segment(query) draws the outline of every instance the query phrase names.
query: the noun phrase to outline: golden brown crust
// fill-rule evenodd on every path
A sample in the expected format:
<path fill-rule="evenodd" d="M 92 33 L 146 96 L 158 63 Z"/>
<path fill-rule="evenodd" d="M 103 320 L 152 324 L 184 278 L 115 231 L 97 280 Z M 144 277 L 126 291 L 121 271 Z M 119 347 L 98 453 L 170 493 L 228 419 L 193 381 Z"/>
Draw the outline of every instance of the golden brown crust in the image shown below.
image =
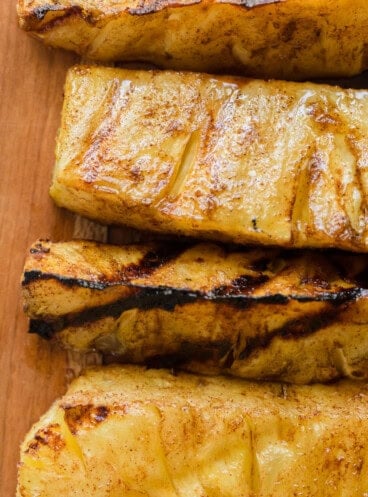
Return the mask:
<path fill-rule="evenodd" d="M 164 371 L 111 367 L 87 372 L 71 385 L 69 390 L 31 430 L 22 446 L 18 485 L 18 497 L 45 497 L 85 495 L 92 497 L 116 496 L 181 497 L 200 495 L 215 497 L 310 497 L 363 496 L 368 487 L 367 472 L 368 437 L 367 385 L 347 382 L 337 385 L 304 387 L 275 384 L 260 384 L 221 378 L 205 378 L 180 374 L 175 377 Z M 50 431 L 60 434 L 63 446 L 45 443 L 36 451 L 29 451 L 40 433 Z"/>
<path fill-rule="evenodd" d="M 169 232 L 246 244 L 250 243 L 288 247 L 331 247 L 364 252 L 368 251 L 368 216 L 367 203 L 368 179 L 365 165 L 368 159 L 368 93 L 364 90 L 348 90 L 322 85 L 253 80 L 186 73 L 139 71 L 96 67 L 78 66 L 70 70 L 65 89 L 65 100 L 51 195 L 59 205 L 103 222 L 129 225 L 145 230 Z"/>
<path fill-rule="evenodd" d="M 150 62 L 163 68 L 215 72 L 226 72 L 243 74 L 259 77 L 276 77 L 280 79 L 304 79 L 314 77 L 343 77 L 359 73 L 368 67 L 366 32 L 368 28 L 368 7 L 365 0 L 355 0 L 353 5 L 349 0 L 321 1 L 307 0 L 261 1 L 253 0 L 220 2 L 212 0 L 145 0 L 97 1 L 81 0 L 48 2 L 44 0 L 28 1 L 18 0 L 18 11 L 21 27 L 49 45 L 74 50 L 90 59 Z"/>

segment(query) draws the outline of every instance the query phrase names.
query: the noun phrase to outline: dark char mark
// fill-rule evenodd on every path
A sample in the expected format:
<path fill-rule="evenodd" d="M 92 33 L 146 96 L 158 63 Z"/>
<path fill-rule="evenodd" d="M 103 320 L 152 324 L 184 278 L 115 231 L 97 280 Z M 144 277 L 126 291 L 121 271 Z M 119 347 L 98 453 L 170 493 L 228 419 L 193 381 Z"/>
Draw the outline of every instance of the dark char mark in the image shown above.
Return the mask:
<path fill-rule="evenodd" d="M 259 350 L 263 350 L 269 347 L 274 338 L 279 337 L 285 340 L 296 339 L 310 335 L 331 324 L 339 318 L 339 313 L 344 310 L 345 306 L 336 309 L 335 302 L 330 302 L 330 309 L 325 309 L 321 312 L 314 314 L 308 314 L 300 318 L 290 320 L 283 326 L 261 336 L 257 336 L 247 339 L 246 346 L 244 350 L 239 355 L 239 359 L 242 360 L 246 359 Z"/>
<path fill-rule="evenodd" d="M 249 275 L 241 275 L 232 281 L 229 285 L 225 285 L 215 288 L 211 293 L 216 297 L 244 296 L 252 292 L 258 287 L 269 280 L 269 277 L 266 275 L 253 276 Z"/>
<path fill-rule="evenodd" d="M 284 0 L 242 0 L 240 4 L 241 6 L 246 8 L 247 9 L 252 9 L 256 7 L 260 7 L 264 5 L 278 3 Z"/>
<path fill-rule="evenodd" d="M 57 332 L 62 330 L 64 326 L 64 319 L 59 319 L 53 322 L 48 322 L 44 320 L 37 320 L 31 319 L 29 325 L 29 333 L 33 334 L 37 334 L 45 339 L 51 339 Z"/>
<path fill-rule="evenodd" d="M 163 368 L 174 369 L 182 365 L 191 361 L 206 361 L 213 360 L 216 364 L 231 350 L 232 344 L 230 341 L 222 340 L 224 341 L 219 341 L 200 343 L 189 342 L 185 341 L 179 344 L 178 345 L 178 349 L 175 353 L 164 355 L 158 355 L 145 359 L 144 363 L 150 368 Z"/>
<path fill-rule="evenodd" d="M 173 1 L 167 4 L 165 1 L 159 0 L 154 0 L 150 2 L 143 2 L 135 8 L 126 9 L 130 15 L 143 15 L 152 14 L 167 8 L 178 8 L 191 5 L 200 4 L 202 0 L 193 0 L 189 3 L 185 4 Z M 278 3 L 283 0 L 241 0 L 240 4 L 231 0 L 229 0 L 225 3 L 231 4 L 238 5 L 247 9 L 248 10 L 268 4 L 274 3 Z"/>
<path fill-rule="evenodd" d="M 42 32 L 47 31 L 52 29 L 73 15 L 77 15 L 82 18 L 88 23 L 92 25 L 96 23 L 96 22 L 92 14 L 86 14 L 80 6 L 72 6 L 64 8 L 57 5 L 47 4 L 46 5 L 40 6 L 32 10 L 31 17 L 35 18 L 39 21 L 42 21 L 49 12 L 56 11 L 64 11 L 63 15 L 51 20 L 36 31 Z M 165 5 L 165 2 L 158 0 L 157 0 L 146 3 L 142 2 L 138 7 L 126 9 L 130 15 L 143 15 L 152 14 L 168 7 L 183 7 L 184 5 L 173 2 L 169 5 Z M 268 4 L 278 3 L 283 0 L 242 0 L 240 4 L 233 2 L 229 0 L 228 3 L 238 5 L 248 10 Z M 199 4 L 202 0 L 192 0 L 188 5 L 192 5 Z"/>
<path fill-rule="evenodd" d="M 89 322 L 93 322 L 106 317 L 118 318 L 125 311 L 136 308 L 141 310 L 160 309 L 171 312 L 178 306 L 182 306 L 200 300 L 229 305 L 239 309 L 245 309 L 258 303 L 281 304 L 286 304 L 291 300 L 296 300 L 301 302 L 316 301 L 329 302 L 333 308 L 332 315 L 336 315 L 338 307 L 346 302 L 354 301 L 360 294 L 360 289 L 356 289 L 340 292 L 336 294 L 324 294 L 314 297 L 287 296 L 278 294 L 259 297 L 235 294 L 217 295 L 216 290 L 212 293 L 195 292 L 187 290 L 164 287 L 140 287 L 132 285 L 132 292 L 130 296 L 107 305 L 91 308 L 76 314 L 65 316 L 56 320 L 30 320 L 30 332 L 38 334 L 47 339 L 51 338 L 54 334 L 69 326 L 82 326 Z M 275 334 L 281 334 L 278 330 Z"/>
<path fill-rule="evenodd" d="M 90 281 L 81 279 L 66 277 L 50 273 L 45 273 L 41 271 L 33 270 L 24 272 L 22 283 L 22 286 L 26 286 L 36 280 L 56 280 L 60 283 L 71 288 L 76 286 L 91 289 L 102 290 L 106 289 L 109 285 L 102 281 Z"/>
<path fill-rule="evenodd" d="M 68 287 L 80 287 L 98 290 L 103 290 L 109 287 L 123 284 L 127 284 L 133 279 L 147 277 L 151 275 L 159 268 L 178 257 L 189 248 L 187 243 L 186 245 L 174 245 L 160 246 L 154 251 L 148 252 L 138 263 L 134 263 L 124 266 L 114 274 L 114 279 L 101 278 L 97 281 L 93 281 L 62 276 L 51 273 L 45 273 L 41 271 L 26 271 L 23 276 L 22 286 L 26 286 L 36 280 L 46 280 L 53 279 Z"/>
<path fill-rule="evenodd" d="M 49 340 L 57 332 L 68 326 L 81 326 L 86 323 L 96 321 L 105 317 L 117 318 L 125 311 L 136 308 L 143 310 L 158 308 L 168 311 L 174 311 L 176 306 L 180 306 L 200 300 L 207 300 L 228 303 L 237 307 L 246 308 L 251 304 L 252 300 L 245 296 L 249 292 L 254 291 L 255 287 L 266 281 L 268 277 L 259 277 L 241 276 L 237 278 L 228 286 L 219 287 L 208 293 L 193 291 L 162 286 L 152 288 L 129 284 L 129 279 L 150 274 L 156 269 L 167 262 L 169 257 L 176 258 L 179 252 L 171 249 L 168 253 L 166 258 L 152 252 L 154 259 L 148 254 L 144 258 L 146 262 L 130 266 L 128 272 L 129 276 L 125 282 L 119 276 L 119 281 L 113 284 L 125 284 L 133 290 L 130 296 L 106 305 L 90 308 L 77 314 L 62 317 L 56 320 L 30 320 L 30 333 L 36 333 Z M 77 284 L 84 287 L 102 290 L 106 287 L 104 282 L 86 282 L 85 280 L 65 279 L 56 276 L 41 273 L 41 279 L 55 278 L 64 284 L 73 286 Z M 23 285 L 25 285 L 34 280 L 35 275 L 29 273 L 40 273 L 30 271 L 24 275 Z M 273 302 L 280 303 L 278 296 L 265 296 L 262 301 L 267 301 L 271 298 Z M 283 296 L 282 304 L 289 300 Z M 185 250 L 181 245 L 181 250 Z"/>
<path fill-rule="evenodd" d="M 42 254 L 47 254 L 50 252 L 50 248 L 43 245 L 41 240 L 39 242 L 35 244 L 31 249 L 30 247 L 30 254 L 34 255 L 37 254 L 44 255 Z M 47 239 L 46 242 L 48 241 Z"/>
<path fill-rule="evenodd" d="M 184 305 L 188 303 L 196 301 L 201 297 L 199 293 L 172 289 L 164 287 L 148 288 L 140 288 L 132 286 L 132 295 L 124 299 L 106 305 L 91 308 L 74 315 L 65 316 L 54 321 L 38 320 L 30 320 L 30 332 L 38 334 L 46 339 L 51 338 L 54 334 L 68 326 L 81 326 L 89 322 L 93 322 L 102 318 L 108 317 L 117 318 L 125 311 L 136 308 L 144 310 L 159 308 L 172 312 L 177 305 Z"/>
<path fill-rule="evenodd" d="M 96 426 L 96 425 L 101 423 L 107 419 L 110 413 L 109 407 L 104 405 L 99 405 L 95 406 L 91 404 L 86 405 L 73 405 L 75 406 L 65 405 L 63 406 L 65 418 L 65 420 L 72 434 L 78 433 L 79 429 L 83 428 Z"/>
<path fill-rule="evenodd" d="M 55 28 L 61 24 L 67 19 L 75 15 L 80 17 L 85 20 L 89 24 L 94 25 L 95 21 L 92 15 L 85 15 L 81 7 L 77 6 L 73 6 L 65 8 L 61 8 L 56 6 L 46 5 L 47 6 L 40 7 L 33 10 L 30 16 L 31 29 L 39 33 L 44 33 L 51 30 Z M 40 26 L 36 25 L 32 25 L 35 17 L 39 21 L 43 20 L 49 11 L 59 11 L 61 14 L 46 22 Z"/>
<path fill-rule="evenodd" d="M 61 10 L 60 6 L 48 4 L 35 8 L 32 12 L 33 16 L 37 18 L 37 20 L 43 20 L 47 13 L 53 11 L 59 11 Z"/>

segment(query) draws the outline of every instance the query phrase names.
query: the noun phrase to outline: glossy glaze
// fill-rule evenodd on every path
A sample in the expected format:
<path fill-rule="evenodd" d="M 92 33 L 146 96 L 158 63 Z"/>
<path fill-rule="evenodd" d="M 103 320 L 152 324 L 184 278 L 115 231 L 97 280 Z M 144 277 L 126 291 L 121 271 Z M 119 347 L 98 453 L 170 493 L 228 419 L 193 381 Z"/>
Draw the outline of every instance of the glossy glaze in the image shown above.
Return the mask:
<path fill-rule="evenodd" d="M 215 77 L 190 73 L 135 71 L 96 67 L 78 66 L 70 70 L 65 89 L 64 109 L 57 147 L 57 160 L 51 192 L 57 204 L 103 222 L 129 225 L 147 230 L 169 232 L 236 242 L 293 247 L 331 247 L 368 252 L 367 210 L 368 118 L 368 92 L 364 90 L 346 90 L 322 85 L 252 80 L 230 77 Z"/>

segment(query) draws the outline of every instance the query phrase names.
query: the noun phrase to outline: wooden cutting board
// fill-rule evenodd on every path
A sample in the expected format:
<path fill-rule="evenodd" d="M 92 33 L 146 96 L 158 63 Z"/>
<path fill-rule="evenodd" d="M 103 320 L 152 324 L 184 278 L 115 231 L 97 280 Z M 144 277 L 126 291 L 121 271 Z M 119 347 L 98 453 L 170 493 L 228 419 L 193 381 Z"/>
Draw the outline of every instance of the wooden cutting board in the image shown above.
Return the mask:
<path fill-rule="evenodd" d="M 76 59 L 73 55 L 47 49 L 18 29 L 15 10 L 15 0 L 2 0 L 0 20 L 0 93 L 1 97 L 0 110 L 0 245 L 1 249 L 0 268 L 0 344 L 0 497 L 11 497 L 15 496 L 16 474 L 20 442 L 32 424 L 50 405 L 57 396 L 64 392 L 68 370 L 68 364 L 65 353 L 54 349 L 47 343 L 27 334 L 27 321 L 23 315 L 20 297 L 20 277 L 27 247 L 37 238 L 68 239 L 74 231 L 74 216 L 54 207 L 48 196 L 56 131 L 58 127 L 63 94 L 63 84 L 67 67 L 74 63 Z"/>

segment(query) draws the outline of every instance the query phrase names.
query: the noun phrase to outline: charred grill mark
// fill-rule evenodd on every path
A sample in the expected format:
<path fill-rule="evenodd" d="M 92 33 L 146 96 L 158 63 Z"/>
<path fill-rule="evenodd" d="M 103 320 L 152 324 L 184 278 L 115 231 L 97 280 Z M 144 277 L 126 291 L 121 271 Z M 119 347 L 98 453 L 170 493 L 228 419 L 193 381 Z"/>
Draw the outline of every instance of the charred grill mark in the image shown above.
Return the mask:
<path fill-rule="evenodd" d="M 101 163 L 101 159 L 106 153 L 106 144 L 116 128 L 123 108 L 126 111 L 131 104 L 132 82 L 129 83 L 129 89 L 125 89 L 124 95 L 121 94 L 123 86 L 120 80 L 114 79 L 105 95 L 101 105 L 102 108 L 97 111 L 90 126 L 88 134 L 84 138 L 80 153 L 78 158 L 83 165 L 83 180 L 87 183 L 92 183 L 96 180 Z"/>
<path fill-rule="evenodd" d="M 168 1 L 156 0 L 157 1 L 143 2 L 135 8 L 130 8 L 126 11 L 131 15 L 143 15 L 152 14 L 158 12 L 167 8 L 175 8 L 200 4 L 203 0 L 193 0 L 186 4 L 180 3 L 180 0 L 176 2 L 175 1 L 169 2 Z"/>
<path fill-rule="evenodd" d="M 317 296 L 311 296 L 303 295 L 292 297 L 296 300 L 300 302 L 311 302 L 315 301 L 322 302 L 329 302 L 336 306 L 349 302 L 357 300 L 360 297 L 364 295 L 364 289 L 358 287 L 354 288 L 342 289 L 335 292 L 331 292 L 321 293 Z"/>
<path fill-rule="evenodd" d="M 266 275 L 253 276 L 251 275 L 241 275 L 235 279 L 228 285 L 224 285 L 216 288 L 211 292 L 215 297 L 242 296 L 246 295 L 254 291 L 258 287 L 267 282 L 270 278 Z"/>
<path fill-rule="evenodd" d="M 268 348 L 276 337 L 279 337 L 285 340 L 296 340 L 313 334 L 317 332 L 328 325 L 331 325 L 334 321 L 338 321 L 340 312 L 344 310 L 345 306 L 339 309 L 337 309 L 334 303 L 329 303 L 330 308 L 316 314 L 308 314 L 300 318 L 290 320 L 284 325 L 264 335 L 252 337 L 247 339 L 246 346 L 244 350 L 240 352 L 239 357 L 240 361 L 246 359 L 256 352 Z"/>
<path fill-rule="evenodd" d="M 50 252 L 50 248 L 43 245 L 42 241 L 41 240 L 35 244 L 30 250 L 30 253 L 33 255 L 39 254 L 40 255 L 47 254 Z M 46 244 L 48 241 L 49 240 L 46 240 Z"/>
<path fill-rule="evenodd" d="M 29 333 L 33 334 L 37 334 L 43 338 L 47 340 L 51 339 L 56 333 L 60 331 L 66 326 L 64 318 L 60 318 L 60 319 L 49 322 L 42 320 L 37 320 L 31 319 L 29 325 Z"/>
<path fill-rule="evenodd" d="M 257 7 L 261 7 L 265 5 L 279 3 L 283 1 L 284 0 L 241 0 L 240 6 L 244 7 L 249 10 Z M 233 2 L 228 2 L 231 3 Z"/>
<path fill-rule="evenodd" d="M 191 292 L 183 290 L 175 290 L 167 287 L 147 288 L 132 287 L 133 293 L 130 297 L 113 302 L 113 303 L 88 309 L 73 315 L 64 316 L 58 319 L 49 321 L 31 319 L 29 333 L 35 333 L 47 339 L 53 338 L 54 334 L 69 326 L 82 326 L 87 323 L 96 321 L 100 319 L 110 317 L 116 319 L 125 311 L 137 308 L 142 310 L 161 309 L 168 311 L 173 311 L 177 305 L 184 305 L 198 300 L 202 295 L 197 292 Z"/>
<path fill-rule="evenodd" d="M 155 252 L 151 251 L 147 253 L 139 264 L 133 264 L 124 269 L 124 274 L 121 281 L 129 281 L 136 278 L 140 278 L 147 277 L 153 274 L 156 269 L 160 268 L 169 262 L 179 257 L 182 253 L 186 251 L 186 247 L 178 247 L 173 251 L 167 247 L 161 247 L 160 251 Z"/>
<path fill-rule="evenodd" d="M 106 419 L 109 413 L 109 409 L 105 406 L 98 406 L 94 414 L 94 420 L 98 423 L 102 422 L 103 421 Z"/>
<path fill-rule="evenodd" d="M 55 453 L 59 451 L 64 447 L 65 447 L 65 443 L 61 436 L 59 432 L 60 426 L 57 424 L 52 424 L 45 428 L 38 430 L 33 439 L 29 444 L 26 453 L 33 455 L 43 446 L 47 446 Z"/>
<path fill-rule="evenodd" d="M 117 13 L 94 15 L 91 11 L 89 12 L 76 5 L 68 7 L 62 7 L 48 4 L 34 9 L 25 17 L 26 29 L 34 31 L 41 34 L 57 27 L 72 16 L 78 17 L 94 27 L 100 19 L 106 19 L 113 18 L 120 14 L 138 15 L 136 16 L 151 14 L 161 11 L 169 7 L 176 8 L 185 7 L 189 5 L 195 5 L 201 3 L 201 0 L 192 0 L 192 2 L 186 4 L 178 2 L 173 2 L 169 4 L 168 2 L 156 1 L 146 3 L 134 8 L 127 8 Z M 39 22 L 44 20 L 49 12 L 59 12 L 62 14 L 39 26 Z"/>
<path fill-rule="evenodd" d="M 334 293 L 324 293 L 313 296 L 284 295 L 278 294 L 259 296 L 243 294 L 230 294 L 216 295 L 212 292 L 208 293 L 165 287 L 158 287 L 152 288 L 135 286 L 131 286 L 133 294 L 125 299 L 120 299 L 110 304 L 91 308 L 72 315 L 67 315 L 54 320 L 31 320 L 29 332 L 38 334 L 44 338 L 50 339 L 58 332 L 67 327 L 77 327 L 109 317 L 117 319 L 125 311 L 135 309 L 146 311 L 156 309 L 172 312 L 179 306 L 184 306 L 198 301 L 230 306 L 244 310 L 254 305 L 263 303 L 285 305 L 291 300 L 302 302 L 326 302 L 332 305 L 336 314 L 338 307 L 348 302 L 354 301 L 361 296 L 362 291 L 359 287 Z"/>
<path fill-rule="evenodd" d="M 252 226 L 255 231 L 259 231 L 258 227 L 257 226 L 257 220 L 256 218 L 252 218 Z"/>
<path fill-rule="evenodd" d="M 46 6 L 39 7 L 33 10 L 30 15 L 27 16 L 26 21 L 26 29 L 34 31 L 41 34 L 45 32 L 49 31 L 55 28 L 64 22 L 64 21 L 73 16 L 79 16 L 83 18 L 87 21 L 91 22 L 90 16 L 83 16 L 83 12 L 81 7 L 77 6 L 73 6 L 65 8 L 61 8 L 57 6 L 49 5 L 44 5 Z M 50 12 L 60 12 L 60 14 L 49 21 L 42 24 L 38 27 L 38 21 L 42 21 L 46 16 Z"/>
<path fill-rule="evenodd" d="M 76 16 L 82 19 L 90 25 L 95 25 L 97 20 L 93 14 L 84 11 L 81 7 L 76 5 L 68 7 L 63 7 L 49 4 L 34 8 L 25 18 L 27 29 L 41 33 L 52 30 L 72 16 Z M 126 13 L 130 15 L 135 15 L 139 16 L 151 14 L 170 8 L 177 8 L 197 5 L 202 3 L 202 0 L 193 0 L 189 3 L 181 3 L 180 0 L 175 2 L 157 0 L 149 2 L 143 2 L 135 8 L 129 8 L 120 11 L 120 15 Z M 224 3 L 232 4 L 249 10 L 269 4 L 274 4 L 279 3 L 284 0 L 241 0 L 240 4 L 236 1 L 230 0 Z M 39 26 L 38 23 L 44 20 L 49 12 L 59 12 L 63 14 Z M 112 13 L 110 17 L 114 17 L 119 14 Z"/>
<path fill-rule="evenodd" d="M 177 246 L 160 246 L 155 251 L 151 250 L 137 263 L 133 263 L 125 266 L 114 273 L 114 277 L 109 279 L 102 277 L 96 281 L 67 277 L 51 273 L 47 273 L 37 270 L 25 271 L 22 282 L 22 286 L 26 286 L 36 280 L 55 280 L 68 287 L 79 287 L 97 290 L 103 290 L 109 287 L 123 284 L 127 284 L 132 280 L 136 278 L 143 278 L 152 275 L 155 271 L 171 261 L 177 258 L 188 249 L 188 244 Z"/>
<path fill-rule="evenodd" d="M 33 282 L 37 280 L 55 280 L 67 287 L 72 287 L 76 286 L 86 288 L 98 290 L 103 290 L 109 286 L 111 286 L 105 282 L 97 281 L 91 281 L 75 278 L 62 276 L 51 273 L 45 273 L 41 271 L 37 270 L 33 270 L 24 272 L 24 276 L 22 282 L 22 286 L 26 286 Z"/>
<path fill-rule="evenodd" d="M 230 341 L 222 340 L 224 341 L 206 342 L 202 343 L 184 342 L 178 344 L 178 349 L 173 353 L 165 355 L 158 355 L 145 359 L 145 364 L 150 368 L 175 368 L 191 361 L 208 361 L 213 360 L 216 364 L 231 350 L 232 344 Z"/>
<path fill-rule="evenodd" d="M 102 405 L 98 406 L 94 406 L 90 404 L 86 405 L 64 406 L 63 407 L 65 415 L 65 420 L 71 432 L 74 436 L 77 433 L 79 428 L 89 426 L 87 427 L 92 427 L 106 420 L 110 413 L 110 409 L 106 406 Z"/>
<path fill-rule="evenodd" d="M 32 11 L 32 15 L 38 19 L 39 21 L 43 20 L 48 13 L 58 11 L 65 10 L 61 7 L 56 5 L 47 4 L 42 6 L 37 7 Z"/>
<path fill-rule="evenodd" d="M 201 4 L 203 0 L 192 0 L 186 3 L 179 1 L 156 0 L 148 2 L 143 1 L 134 8 L 128 8 L 124 11 L 131 15 L 143 15 L 152 14 L 168 8 L 177 8 L 191 6 Z M 249 10 L 269 4 L 276 4 L 284 0 L 241 0 L 240 5 L 248 10 Z M 73 9 L 78 11 L 77 14 L 84 19 L 87 20 L 85 15 L 83 15 L 83 11 L 80 7 L 74 6 L 62 10 L 68 11 Z M 59 10 L 53 6 L 49 5 L 40 8 L 40 10 L 44 9 L 46 11 L 41 20 L 49 10 Z M 232 1 L 230 0 L 225 3 L 239 5 L 238 1 Z"/>
<path fill-rule="evenodd" d="M 117 79 L 113 79 L 105 90 L 103 97 L 97 106 L 90 119 L 88 128 L 80 141 L 81 144 L 79 154 L 73 159 L 76 162 L 84 163 L 86 160 L 89 161 L 89 166 L 83 178 L 86 183 L 92 182 L 95 178 L 97 173 L 96 164 L 94 164 L 93 158 L 103 142 L 112 132 L 113 124 L 111 121 L 113 111 L 116 106 L 116 101 L 118 97 L 121 84 Z M 87 68 L 81 67 L 76 70 L 78 74 L 84 75 Z"/>
<path fill-rule="evenodd" d="M 242 274 L 228 284 L 203 291 L 195 291 L 188 288 L 180 288 L 164 286 L 149 286 L 149 278 L 145 287 L 145 281 L 139 284 L 133 282 L 135 278 L 147 278 L 164 265 L 178 257 L 193 246 L 194 242 L 184 245 L 172 243 L 167 245 L 159 244 L 145 254 L 138 263 L 127 265 L 118 270 L 114 267 L 112 277 L 101 276 L 95 281 L 65 277 L 33 270 L 25 272 L 22 284 L 25 286 L 37 280 L 52 279 L 70 288 L 78 287 L 90 289 L 97 292 L 116 285 L 123 285 L 127 288 L 126 296 L 108 304 L 88 308 L 80 312 L 55 317 L 46 315 L 39 319 L 31 319 L 29 331 L 49 339 L 66 327 L 80 327 L 107 318 L 118 319 L 123 312 L 133 309 L 145 311 L 156 309 L 172 312 L 175 308 L 197 302 L 206 302 L 218 305 L 231 306 L 239 310 L 244 310 L 257 304 L 286 305 L 293 300 L 299 302 L 325 302 L 337 309 L 344 304 L 368 296 L 366 259 L 350 257 L 348 264 L 342 264 L 339 251 L 325 251 L 326 259 L 336 275 L 343 274 L 342 279 L 350 285 L 348 288 L 338 287 L 335 278 L 328 277 L 319 270 L 323 263 L 323 259 L 314 265 L 317 269 L 310 275 L 300 275 L 300 286 L 311 285 L 314 290 L 299 294 L 273 293 L 265 291 L 263 295 L 254 295 L 254 291 L 269 280 L 270 276 L 261 273 L 267 268 L 273 274 L 284 268 L 287 261 L 300 258 L 300 251 L 277 251 L 276 259 L 271 253 L 266 258 L 264 254 L 246 267 L 260 274 Z M 33 247 L 34 258 L 47 252 L 40 243 Z M 220 245 L 228 256 L 238 249 Z M 202 258 L 197 258 L 197 262 L 206 261 Z M 330 281 L 335 281 L 332 291 Z M 305 252 L 306 257 L 310 252 Z"/>

